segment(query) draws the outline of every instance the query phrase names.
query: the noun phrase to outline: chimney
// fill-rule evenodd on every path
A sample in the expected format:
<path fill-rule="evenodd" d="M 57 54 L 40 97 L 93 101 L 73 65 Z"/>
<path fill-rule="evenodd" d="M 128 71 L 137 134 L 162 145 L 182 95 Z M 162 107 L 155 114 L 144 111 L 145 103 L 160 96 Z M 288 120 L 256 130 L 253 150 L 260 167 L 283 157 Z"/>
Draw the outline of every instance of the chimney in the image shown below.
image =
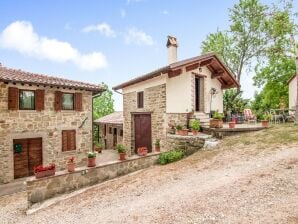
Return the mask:
<path fill-rule="evenodd" d="M 177 49 L 178 45 L 176 37 L 170 36 L 168 36 L 167 43 L 167 45 L 166 45 L 168 49 L 168 64 L 171 64 L 177 62 Z"/>

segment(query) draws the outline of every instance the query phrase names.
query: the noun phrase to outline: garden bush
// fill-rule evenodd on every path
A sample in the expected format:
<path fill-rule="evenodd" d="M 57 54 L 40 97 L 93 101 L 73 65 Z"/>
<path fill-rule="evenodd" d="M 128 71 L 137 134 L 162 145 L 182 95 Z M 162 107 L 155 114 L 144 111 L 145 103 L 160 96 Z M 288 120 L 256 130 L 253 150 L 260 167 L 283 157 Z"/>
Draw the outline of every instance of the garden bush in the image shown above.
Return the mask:
<path fill-rule="evenodd" d="M 182 159 L 184 155 L 184 152 L 180 150 L 173 150 L 160 154 L 159 158 L 159 162 L 161 165 L 165 165 L 165 164 L 169 163 Z"/>

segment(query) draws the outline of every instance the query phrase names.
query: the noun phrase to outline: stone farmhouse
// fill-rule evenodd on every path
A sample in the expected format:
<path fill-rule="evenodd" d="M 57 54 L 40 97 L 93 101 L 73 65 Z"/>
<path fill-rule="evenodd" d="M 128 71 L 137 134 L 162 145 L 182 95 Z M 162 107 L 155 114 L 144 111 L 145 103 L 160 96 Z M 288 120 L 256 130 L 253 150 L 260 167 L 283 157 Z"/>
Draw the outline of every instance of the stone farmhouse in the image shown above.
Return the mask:
<path fill-rule="evenodd" d="M 33 167 L 42 164 L 48 164 L 53 162 L 60 168 L 65 168 L 66 159 L 70 156 L 75 156 L 79 160 L 86 157 L 86 152 L 92 150 L 92 96 L 99 94 L 104 90 L 100 86 L 86 83 L 21 71 L 0 66 L 0 183 L 6 183 L 18 178 L 25 177 L 33 175 Z"/>
<path fill-rule="evenodd" d="M 117 111 L 113 113 L 100 118 L 94 121 L 94 125 L 95 124 L 99 126 L 98 131 L 99 131 L 98 136 L 100 137 L 99 141 L 101 140 L 103 144 L 103 148 L 106 149 L 114 149 L 117 144 L 122 144 L 123 142 L 123 112 L 121 111 Z"/>
<path fill-rule="evenodd" d="M 209 53 L 177 62 L 177 53 L 178 43 L 175 37 L 169 36 L 167 40 L 168 56 L 168 65 L 136 78 L 113 87 L 113 90 L 117 91 L 122 90 L 123 98 L 123 113 L 124 119 L 123 128 L 124 132 L 123 139 L 124 144 L 130 149 L 129 154 L 135 154 L 138 147 L 147 147 L 149 152 L 151 152 L 156 139 L 161 139 L 161 148 L 165 148 L 167 141 L 167 134 L 168 124 L 173 122 L 186 127 L 188 124 L 188 117 L 191 115 L 199 119 L 203 125 L 209 122 L 209 116 L 211 111 L 216 111 L 223 112 L 223 90 L 238 87 L 239 83 L 236 80 L 234 75 L 214 53 Z"/>

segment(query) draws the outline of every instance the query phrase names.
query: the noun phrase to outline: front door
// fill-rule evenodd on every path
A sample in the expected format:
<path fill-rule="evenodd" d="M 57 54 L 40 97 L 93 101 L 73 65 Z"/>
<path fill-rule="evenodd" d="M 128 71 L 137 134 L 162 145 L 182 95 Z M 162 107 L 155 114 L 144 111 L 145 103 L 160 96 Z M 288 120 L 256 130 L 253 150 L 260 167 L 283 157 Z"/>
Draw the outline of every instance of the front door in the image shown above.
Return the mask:
<path fill-rule="evenodd" d="M 147 147 L 148 151 L 148 152 L 152 152 L 152 147 L 151 128 L 151 114 L 136 114 L 134 115 L 135 133 L 135 153 L 137 153 L 137 149 L 140 147 Z"/>
<path fill-rule="evenodd" d="M 37 166 L 42 164 L 42 138 L 32 138 L 30 139 L 15 139 L 13 140 L 14 160 L 14 179 L 18 178 L 25 177 L 33 175 L 33 170 L 34 166 Z"/>

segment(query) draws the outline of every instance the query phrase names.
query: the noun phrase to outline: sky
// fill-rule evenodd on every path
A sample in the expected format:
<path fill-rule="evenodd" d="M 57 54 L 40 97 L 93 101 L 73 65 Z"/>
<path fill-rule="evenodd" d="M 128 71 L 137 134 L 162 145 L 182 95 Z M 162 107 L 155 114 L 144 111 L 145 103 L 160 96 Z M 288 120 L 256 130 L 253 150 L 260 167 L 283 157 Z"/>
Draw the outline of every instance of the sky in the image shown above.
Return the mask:
<path fill-rule="evenodd" d="M 111 87 L 166 65 L 167 61 L 166 39 L 168 35 L 176 36 L 179 44 L 178 53 L 178 61 L 199 55 L 201 51 L 201 43 L 209 33 L 228 28 L 229 22 L 229 9 L 238 1 L 234 0 L 210 0 L 206 1 L 192 0 L 115 0 L 111 1 L 103 0 L 45 0 L 41 1 L 33 0 L 0 0 L 0 62 L 3 66 L 76 80 L 84 81 L 96 84 L 103 82 Z M 243 74 L 241 83 L 245 98 L 252 98 L 256 89 L 253 85 L 252 79 L 253 73 Z M 115 110 L 122 110 L 122 96 L 114 92 Z M 298 4 L 294 3 L 295 10 L 298 11 Z M 262 2 L 270 2 L 270 0 L 263 0 Z"/>

